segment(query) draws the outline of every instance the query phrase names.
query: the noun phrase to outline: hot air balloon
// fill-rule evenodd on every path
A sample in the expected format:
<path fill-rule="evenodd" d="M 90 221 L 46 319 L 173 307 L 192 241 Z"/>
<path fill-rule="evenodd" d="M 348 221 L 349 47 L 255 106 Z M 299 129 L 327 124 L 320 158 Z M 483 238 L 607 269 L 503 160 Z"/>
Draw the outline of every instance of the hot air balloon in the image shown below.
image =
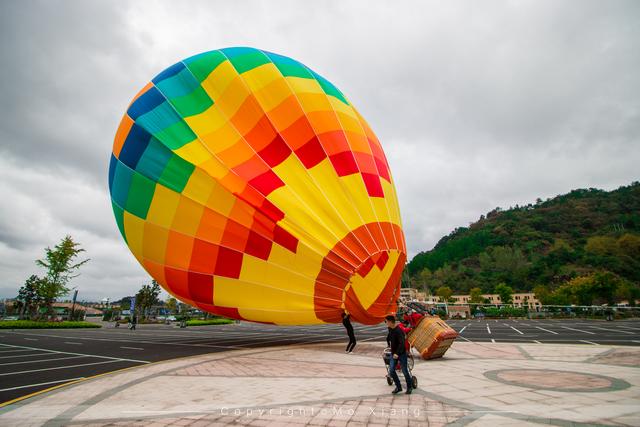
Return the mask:
<path fill-rule="evenodd" d="M 117 129 L 109 169 L 110 194 L 117 225 L 130 250 L 145 270 L 176 298 L 208 312 L 237 319 L 277 324 L 311 324 L 340 322 L 343 311 L 348 311 L 356 322 L 375 325 L 396 308 L 401 275 L 406 259 L 406 248 L 394 184 L 381 144 L 365 120 L 337 87 L 302 63 L 281 55 L 246 47 L 235 47 L 201 53 L 177 63 L 162 71 L 134 97 Z"/>

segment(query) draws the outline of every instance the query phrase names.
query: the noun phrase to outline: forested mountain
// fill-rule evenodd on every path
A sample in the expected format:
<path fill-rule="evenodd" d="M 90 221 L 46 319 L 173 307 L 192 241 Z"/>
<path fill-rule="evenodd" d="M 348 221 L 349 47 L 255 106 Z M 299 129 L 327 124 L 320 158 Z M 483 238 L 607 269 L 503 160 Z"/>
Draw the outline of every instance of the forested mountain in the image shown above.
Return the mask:
<path fill-rule="evenodd" d="M 640 282 L 640 182 L 635 182 L 609 192 L 593 188 L 576 190 L 544 201 L 538 199 L 535 204 L 513 207 L 507 210 L 496 208 L 468 227 L 458 228 L 440 240 L 432 250 L 418 254 L 408 264 L 409 279 L 416 286 L 426 286 L 432 292 L 441 287 L 449 287 L 455 293 L 468 293 L 473 288 L 480 288 L 483 293 L 493 292 L 496 285 L 503 283 L 518 291 L 529 291 L 540 285 L 537 293 L 550 292 L 573 294 L 567 297 L 570 302 L 579 300 L 577 284 L 589 282 L 591 287 L 606 286 L 595 282 L 608 281 L 615 284 L 607 292 L 617 293 L 619 300 L 636 293 Z"/>

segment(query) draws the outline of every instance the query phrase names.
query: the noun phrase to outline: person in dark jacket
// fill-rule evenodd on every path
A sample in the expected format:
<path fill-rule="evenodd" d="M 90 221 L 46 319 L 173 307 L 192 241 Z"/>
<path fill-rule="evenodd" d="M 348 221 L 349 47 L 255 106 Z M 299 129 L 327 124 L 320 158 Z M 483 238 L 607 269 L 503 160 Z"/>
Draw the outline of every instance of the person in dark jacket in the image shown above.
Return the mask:
<path fill-rule="evenodd" d="M 356 340 L 353 327 L 350 321 L 350 315 L 346 312 L 342 312 L 342 322 L 347 332 L 349 338 L 349 342 L 347 345 L 345 352 L 350 353 L 352 352 L 356 344 Z"/>
<path fill-rule="evenodd" d="M 407 384 L 406 394 L 411 394 L 412 390 L 412 380 L 408 370 L 408 357 L 405 345 L 405 334 L 396 324 L 396 320 L 393 314 L 385 317 L 387 326 L 389 329 L 387 340 L 390 346 L 392 357 L 392 359 L 389 365 L 389 374 L 397 387 L 391 393 L 396 394 L 402 391 L 400 380 L 396 372 L 396 362 L 399 362 Z"/>

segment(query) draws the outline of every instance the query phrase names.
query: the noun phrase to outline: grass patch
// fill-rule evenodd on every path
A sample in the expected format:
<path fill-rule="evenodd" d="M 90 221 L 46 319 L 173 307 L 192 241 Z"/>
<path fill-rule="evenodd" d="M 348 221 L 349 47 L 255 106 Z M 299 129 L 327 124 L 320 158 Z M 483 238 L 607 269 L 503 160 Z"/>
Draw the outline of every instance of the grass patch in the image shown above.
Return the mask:
<path fill-rule="evenodd" d="M 186 322 L 187 326 L 197 326 L 212 325 L 229 324 L 234 323 L 234 320 L 223 318 L 214 318 L 216 319 L 200 320 L 189 320 Z"/>
<path fill-rule="evenodd" d="M 102 325 L 84 321 L 69 321 L 55 322 L 43 321 L 21 320 L 14 320 L 10 321 L 0 321 L 0 329 L 57 329 L 80 328 L 100 328 Z"/>

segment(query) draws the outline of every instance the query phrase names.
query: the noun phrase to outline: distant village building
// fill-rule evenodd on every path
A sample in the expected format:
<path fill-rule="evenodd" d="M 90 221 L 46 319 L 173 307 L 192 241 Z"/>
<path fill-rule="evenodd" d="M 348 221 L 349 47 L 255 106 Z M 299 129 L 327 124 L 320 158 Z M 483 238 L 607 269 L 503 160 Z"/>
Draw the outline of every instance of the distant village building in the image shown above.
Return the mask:
<path fill-rule="evenodd" d="M 527 307 L 530 309 L 534 309 L 541 306 L 541 304 L 536 297 L 534 293 L 514 293 L 512 296 L 512 304 L 516 307 Z M 499 295 L 497 294 L 483 294 L 482 297 L 484 300 L 488 300 L 488 304 L 499 305 L 503 304 Z M 470 295 L 453 295 L 452 298 L 457 304 L 469 304 L 471 299 Z"/>
<path fill-rule="evenodd" d="M 404 302 L 413 301 L 434 305 L 443 302 L 439 297 L 431 295 L 427 295 L 423 292 L 421 292 L 414 288 L 401 288 L 400 293 L 400 300 Z M 512 296 L 512 304 L 516 307 L 527 307 L 533 310 L 542 306 L 534 293 L 514 293 Z M 482 297 L 486 304 L 499 305 L 504 304 L 498 294 L 483 294 Z M 470 304 L 471 295 L 452 295 L 453 304 L 463 305 Z"/>

